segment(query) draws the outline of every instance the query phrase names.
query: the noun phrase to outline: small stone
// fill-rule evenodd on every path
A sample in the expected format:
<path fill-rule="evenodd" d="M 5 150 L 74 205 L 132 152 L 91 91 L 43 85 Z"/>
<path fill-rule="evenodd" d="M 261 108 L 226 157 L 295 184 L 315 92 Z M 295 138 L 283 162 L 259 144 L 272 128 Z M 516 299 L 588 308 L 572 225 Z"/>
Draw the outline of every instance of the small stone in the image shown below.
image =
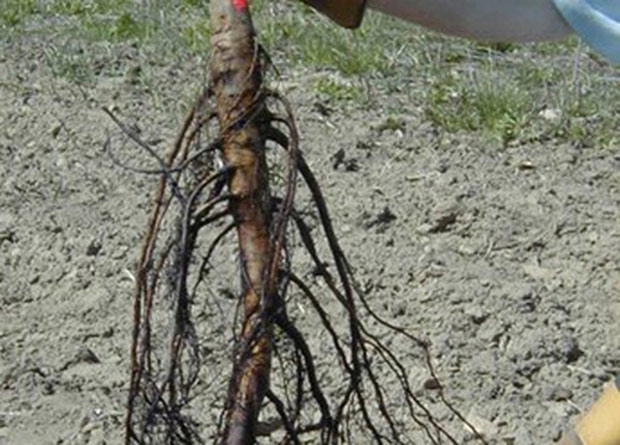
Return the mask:
<path fill-rule="evenodd" d="M 423 224 L 422 224 L 416 228 L 416 232 L 419 234 L 425 235 L 431 233 L 433 229 L 433 227 L 431 224 L 425 223 Z"/>
<path fill-rule="evenodd" d="M 546 108 L 539 113 L 540 117 L 548 121 L 556 121 L 560 118 L 560 114 L 558 110 L 554 109 Z"/>
<path fill-rule="evenodd" d="M 508 434 L 502 437 L 503 444 L 504 443 L 506 445 L 514 445 L 516 441 L 516 438 L 514 434 Z"/>
<path fill-rule="evenodd" d="M 486 439 L 493 437 L 497 435 L 499 431 L 496 425 L 492 422 L 488 420 L 483 418 L 472 412 L 471 412 L 465 417 L 469 425 L 465 424 L 465 429 L 469 432 L 474 433 L 471 427 L 473 427 L 477 433 L 481 436 Z"/>
<path fill-rule="evenodd" d="M 367 229 L 377 225 L 386 225 L 392 222 L 397 219 L 397 216 L 391 211 L 389 207 L 386 207 L 366 224 Z"/>
<path fill-rule="evenodd" d="M 92 350 L 86 347 L 81 347 L 77 352 L 74 357 L 66 362 L 60 369 L 60 371 L 64 371 L 80 363 L 97 364 L 101 363 L 100 359 L 96 355 Z"/>
<path fill-rule="evenodd" d="M 528 286 L 518 290 L 516 294 L 516 302 L 520 312 L 523 313 L 530 313 L 535 311 L 538 303 L 538 299 L 533 288 Z"/>
<path fill-rule="evenodd" d="M 393 303 L 391 309 L 392 316 L 395 318 L 402 316 L 406 314 L 407 305 L 405 301 L 401 301 L 399 302 Z"/>
<path fill-rule="evenodd" d="M 532 170 L 536 168 L 536 167 L 531 161 L 527 161 L 527 160 L 519 163 L 518 168 L 521 170 Z"/>
<path fill-rule="evenodd" d="M 95 364 L 100 363 L 100 360 L 90 348 L 82 347 L 84 348 L 80 348 L 74 358 L 75 363 L 81 363 L 79 362 L 86 363 Z"/>
<path fill-rule="evenodd" d="M 331 108 L 327 105 L 321 102 L 317 101 L 313 104 L 313 109 L 322 116 L 326 117 L 333 113 L 333 109 Z"/>
<path fill-rule="evenodd" d="M 58 136 L 62 128 L 61 124 L 57 125 L 52 129 L 51 134 L 54 139 Z"/>
<path fill-rule="evenodd" d="M 552 278 L 555 274 L 553 270 L 541 267 L 535 264 L 523 264 L 523 268 L 524 272 L 535 280 L 548 281 Z"/>
<path fill-rule="evenodd" d="M 596 244 L 599 240 L 600 237 L 598 233 L 593 231 L 591 232 L 589 232 L 586 236 L 586 240 L 590 242 L 592 244 Z"/>
<path fill-rule="evenodd" d="M 345 150 L 341 148 L 331 157 L 332 163 L 332 167 L 335 171 L 342 163 L 344 163 L 346 155 Z"/>
<path fill-rule="evenodd" d="M 576 361 L 583 355 L 583 351 L 579 347 L 577 340 L 573 337 L 569 336 L 564 336 L 557 342 L 558 348 L 558 353 L 561 359 L 565 361 L 565 363 L 572 363 Z"/>
<path fill-rule="evenodd" d="M 80 424 L 80 430 L 83 431 L 84 431 L 84 429 L 88 428 L 88 425 L 91 424 L 91 420 L 89 416 L 87 415 L 86 415 L 81 419 Z"/>
<path fill-rule="evenodd" d="M 371 228 L 375 226 L 377 233 L 384 233 L 392 222 L 398 218 L 387 206 L 366 224 L 366 228 Z"/>
<path fill-rule="evenodd" d="M 130 84 L 134 85 L 138 84 L 141 78 L 142 74 L 142 70 L 141 66 L 137 65 L 135 65 L 128 70 L 126 74 L 126 81 Z"/>
<path fill-rule="evenodd" d="M 101 241 L 97 239 L 93 239 L 89 244 L 86 250 L 86 255 L 89 256 L 94 256 L 98 254 L 102 247 Z"/>
<path fill-rule="evenodd" d="M 517 362 L 517 366 L 516 373 L 521 376 L 527 378 L 525 379 L 530 379 L 539 372 L 543 365 L 543 363 L 540 359 L 536 358 L 531 358 L 527 359 L 522 359 Z M 514 384 L 518 385 L 521 383 L 517 380 Z"/>
<path fill-rule="evenodd" d="M 483 323 L 490 315 L 478 306 L 474 307 L 470 307 L 465 310 L 465 314 L 470 318 L 473 323 L 479 325 Z"/>
<path fill-rule="evenodd" d="M 42 391 L 43 395 L 53 395 L 55 392 L 53 384 L 49 381 L 46 381 L 43 386 L 43 390 Z"/>
<path fill-rule="evenodd" d="M 360 170 L 360 167 L 357 159 L 353 158 L 351 159 L 347 159 L 344 164 L 345 166 L 345 171 L 350 172 L 356 172 Z"/>
<path fill-rule="evenodd" d="M 548 387 L 543 391 L 543 395 L 546 400 L 555 401 L 557 402 L 569 400 L 573 395 L 571 390 L 558 385 L 553 385 L 555 386 Z"/>
<path fill-rule="evenodd" d="M 112 252 L 110 256 L 113 259 L 121 259 L 125 257 L 129 250 L 129 247 L 124 245 L 119 247 Z"/>
<path fill-rule="evenodd" d="M 488 320 L 482 324 L 477 333 L 477 338 L 483 342 L 487 345 L 492 344 L 490 345 L 497 344 L 500 338 L 504 335 L 505 329 L 503 325 L 494 320 Z"/>
<path fill-rule="evenodd" d="M 472 256 L 476 254 L 476 250 L 475 247 L 469 246 L 464 244 L 460 244 L 458 247 L 458 253 L 462 255 L 467 257 Z"/>
<path fill-rule="evenodd" d="M 458 204 L 453 201 L 445 201 L 437 204 L 431 213 L 431 223 L 432 227 L 430 231 L 431 233 L 446 232 L 457 220 L 457 218 L 461 210 Z"/>
<path fill-rule="evenodd" d="M 492 384 L 485 385 L 482 389 L 482 395 L 487 399 L 497 399 L 502 393 L 502 388 L 499 384 L 495 384 L 491 383 Z"/>
<path fill-rule="evenodd" d="M 441 173 L 444 173 L 448 171 L 450 165 L 448 159 L 440 159 L 438 162 L 437 167 L 437 171 Z"/>
<path fill-rule="evenodd" d="M 441 389 L 441 385 L 439 381 L 435 378 L 430 378 L 426 380 L 425 381 L 423 385 L 424 389 L 429 390 L 437 390 Z"/>

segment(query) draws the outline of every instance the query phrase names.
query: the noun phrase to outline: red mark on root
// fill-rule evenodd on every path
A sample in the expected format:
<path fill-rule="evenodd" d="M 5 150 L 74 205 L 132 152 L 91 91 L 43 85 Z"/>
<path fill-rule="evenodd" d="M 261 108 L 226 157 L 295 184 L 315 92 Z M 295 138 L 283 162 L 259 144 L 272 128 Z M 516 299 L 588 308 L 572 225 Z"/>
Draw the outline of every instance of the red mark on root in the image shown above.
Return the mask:
<path fill-rule="evenodd" d="M 247 8 L 247 0 L 232 0 L 233 5 L 236 10 L 239 11 L 243 10 Z"/>

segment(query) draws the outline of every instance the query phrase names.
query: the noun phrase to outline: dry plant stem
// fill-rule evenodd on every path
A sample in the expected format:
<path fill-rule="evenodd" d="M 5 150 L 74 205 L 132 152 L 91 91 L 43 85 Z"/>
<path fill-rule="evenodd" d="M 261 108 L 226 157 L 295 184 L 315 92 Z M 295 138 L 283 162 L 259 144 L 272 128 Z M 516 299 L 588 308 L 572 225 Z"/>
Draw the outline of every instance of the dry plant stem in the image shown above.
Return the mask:
<path fill-rule="evenodd" d="M 254 443 L 256 422 L 262 401 L 268 389 L 272 350 L 272 327 L 267 315 L 276 307 L 275 286 L 269 272 L 275 250 L 270 247 L 270 197 L 265 156 L 265 140 L 261 126 L 266 115 L 261 97 L 261 69 L 249 11 L 243 1 L 213 0 L 211 4 L 212 48 L 210 69 L 211 87 L 215 95 L 219 127 L 223 131 L 221 152 L 224 162 L 231 170 L 228 186 L 231 195 L 230 210 L 237 224 L 241 263 L 242 295 L 244 314 L 242 331 L 229 388 L 223 443 L 230 445 Z"/>

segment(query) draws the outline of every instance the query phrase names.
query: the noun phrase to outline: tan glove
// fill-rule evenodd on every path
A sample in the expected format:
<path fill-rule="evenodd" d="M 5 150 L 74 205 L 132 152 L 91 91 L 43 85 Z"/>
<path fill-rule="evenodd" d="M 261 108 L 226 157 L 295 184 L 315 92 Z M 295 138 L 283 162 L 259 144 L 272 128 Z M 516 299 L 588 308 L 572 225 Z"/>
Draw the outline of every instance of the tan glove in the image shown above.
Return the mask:
<path fill-rule="evenodd" d="M 620 445 L 620 376 L 611 383 L 606 385 L 602 396 L 597 400 L 588 413 L 580 419 L 575 430 L 564 434 L 558 445 Z"/>
<path fill-rule="evenodd" d="M 357 28 L 361 23 L 364 12 L 366 0 L 301 0 L 305 3 L 316 9 L 327 16 L 341 26 L 348 28 Z"/>

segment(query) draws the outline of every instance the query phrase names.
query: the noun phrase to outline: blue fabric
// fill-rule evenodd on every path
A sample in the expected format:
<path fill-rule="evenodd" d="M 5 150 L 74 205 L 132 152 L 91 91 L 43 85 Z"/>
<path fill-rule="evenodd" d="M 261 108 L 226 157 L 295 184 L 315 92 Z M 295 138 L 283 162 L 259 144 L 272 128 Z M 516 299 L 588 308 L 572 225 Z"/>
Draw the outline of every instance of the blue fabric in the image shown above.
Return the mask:
<path fill-rule="evenodd" d="M 596 50 L 615 63 L 620 64 L 620 0 L 553 0 L 557 8 L 568 23 L 580 36 L 586 42 Z"/>

